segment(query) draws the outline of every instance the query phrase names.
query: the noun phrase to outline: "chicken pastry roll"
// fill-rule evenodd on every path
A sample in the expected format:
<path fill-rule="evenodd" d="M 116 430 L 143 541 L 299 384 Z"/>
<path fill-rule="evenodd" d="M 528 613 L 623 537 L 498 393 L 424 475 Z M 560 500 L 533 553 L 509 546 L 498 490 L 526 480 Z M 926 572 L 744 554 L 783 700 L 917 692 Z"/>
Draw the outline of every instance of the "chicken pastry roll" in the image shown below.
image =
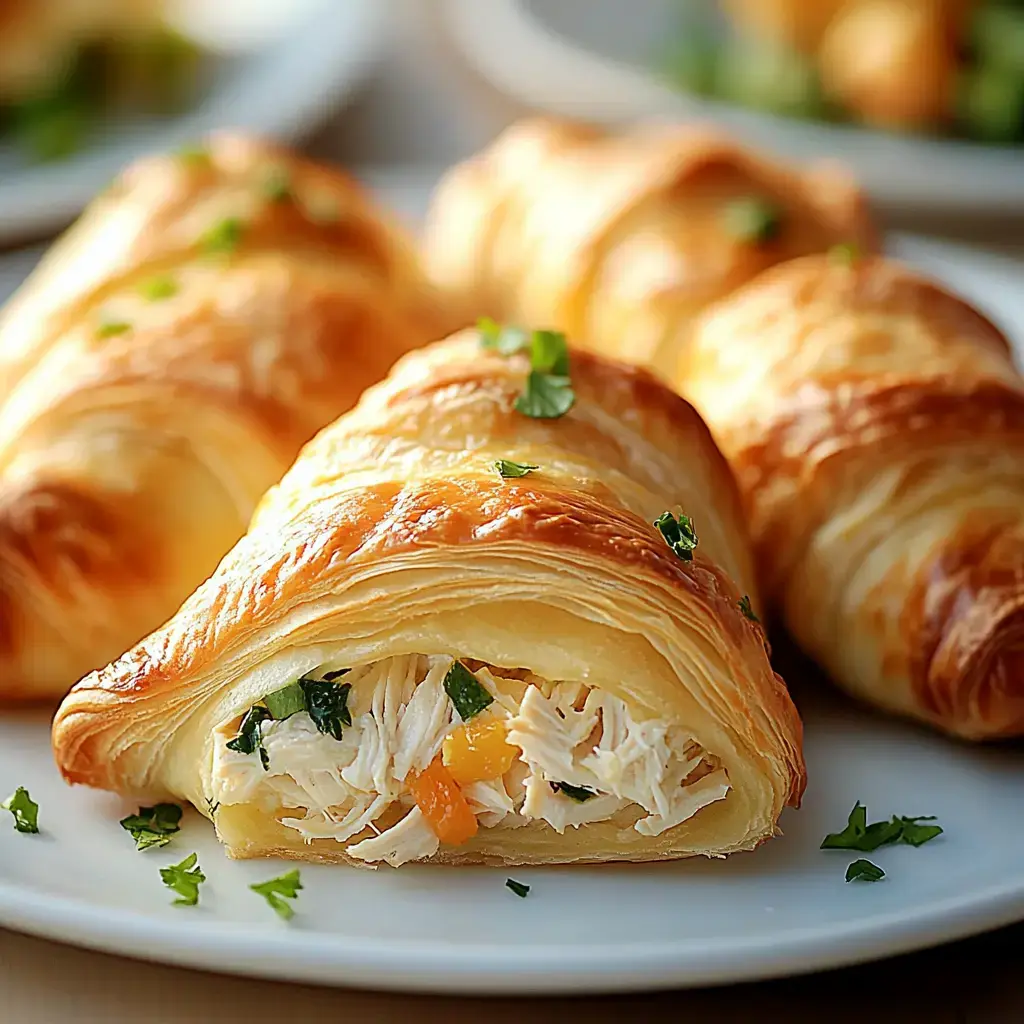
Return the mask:
<path fill-rule="evenodd" d="M 150 798 L 185 797 L 211 817 L 230 854 L 398 865 L 411 861 L 535 863 L 655 859 L 747 851 L 774 834 L 782 807 L 798 801 L 804 784 L 800 719 L 767 657 L 733 481 L 705 426 L 690 406 L 640 371 L 567 352 L 556 334 L 491 334 L 505 353 L 527 343 L 532 354 L 486 353 L 472 331 L 404 358 L 353 412 L 319 434 L 257 511 L 249 532 L 170 622 L 112 665 L 87 677 L 68 695 L 53 724 L 56 756 L 66 779 Z"/>
<path fill-rule="evenodd" d="M 0 699 L 60 696 L 85 673 L 106 663 L 168 618 L 241 535 L 261 495 L 290 466 L 302 444 L 343 411 L 405 351 L 442 334 L 441 311 L 406 238 L 382 219 L 350 179 L 249 139 L 221 135 L 204 148 L 141 161 L 101 196 L 50 253 L 0 318 Z"/>
<path fill-rule="evenodd" d="M 762 581 L 796 639 L 849 691 L 878 706 L 917 718 L 964 738 L 985 738 L 1024 734 L 1024 386 L 1001 331 L 963 301 L 890 260 L 840 260 L 819 255 L 772 269 L 707 314 L 678 370 L 681 386 L 703 412 L 736 472 L 748 511 Z"/>
<path fill-rule="evenodd" d="M 772 264 L 848 241 L 870 249 L 875 237 L 860 192 L 840 169 L 820 164 L 799 172 L 773 162 L 706 128 L 651 128 L 615 137 L 575 124 L 537 118 L 513 125 L 484 153 L 448 172 L 433 200 L 426 233 L 427 268 L 438 283 L 473 304 L 481 314 L 559 328 L 592 350 L 651 368 L 670 383 L 695 315 Z"/>

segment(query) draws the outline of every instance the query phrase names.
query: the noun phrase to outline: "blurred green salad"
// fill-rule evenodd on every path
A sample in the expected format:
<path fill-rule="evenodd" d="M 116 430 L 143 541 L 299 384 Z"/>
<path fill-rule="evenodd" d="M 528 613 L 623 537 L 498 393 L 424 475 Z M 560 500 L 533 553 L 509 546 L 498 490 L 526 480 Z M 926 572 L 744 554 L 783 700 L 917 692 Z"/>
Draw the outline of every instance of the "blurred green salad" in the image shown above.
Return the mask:
<path fill-rule="evenodd" d="M 82 149 L 105 120 L 117 117 L 177 115 L 196 98 L 200 54 L 194 44 L 167 27 L 160 26 L 121 38 L 84 41 L 70 48 L 49 74 L 13 95 L 0 95 L 0 140 L 13 142 L 29 158 L 39 162 L 63 159 Z"/>
<path fill-rule="evenodd" d="M 1024 0 L 725 0 L 681 7 L 678 27 L 660 64 L 674 87 L 784 116 L 858 123 L 891 131 L 948 135 L 997 144 L 1024 142 Z"/>

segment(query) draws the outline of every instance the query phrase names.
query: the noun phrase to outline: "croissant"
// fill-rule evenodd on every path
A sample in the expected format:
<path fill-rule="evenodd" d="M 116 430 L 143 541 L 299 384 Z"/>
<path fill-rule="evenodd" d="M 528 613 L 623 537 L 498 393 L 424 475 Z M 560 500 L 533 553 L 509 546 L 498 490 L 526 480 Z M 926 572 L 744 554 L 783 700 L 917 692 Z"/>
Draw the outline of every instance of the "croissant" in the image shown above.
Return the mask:
<path fill-rule="evenodd" d="M 979 739 L 1024 734 L 1024 381 L 1013 366 L 1008 342 L 995 326 L 964 302 L 889 259 L 869 258 L 846 263 L 816 255 L 772 269 L 706 314 L 679 364 L 679 384 L 704 414 L 738 477 L 754 539 L 761 580 L 794 636 L 848 691 L 880 707 L 930 723 L 957 736 Z"/>
<path fill-rule="evenodd" d="M 401 359 L 385 382 L 367 392 L 356 409 L 319 434 L 258 508 L 248 533 L 165 627 L 72 689 L 55 718 L 52 739 L 64 778 L 145 798 L 186 798 L 211 817 L 230 854 L 396 865 L 409 861 L 535 863 L 652 859 L 748 850 L 773 835 L 783 805 L 797 802 L 804 786 L 800 720 L 766 653 L 738 501 L 727 466 L 693 408 L 640 370 L 565 351 L 558 335 L 533 334 L 531 356 L 481 351 L 475 331 L 469 331 Z M 545 388 L 561 391 L 557 408 L 532 403 Z M 536 365 L 538 345 L 556 349 Z"/>
<path fill-rule="evenodd" d="M 573 123 L 536 118 L 513 125 L 486 152 L 452 170 L 440 183 L 431 205 L 425 237 L 425 259 L 432 278 L 447 291 L 474 305 L 480 314 L 558 328 L 592 350 L 651 368 L 670 383 L 694 318 L 706 307 L 776 262 L 851 241 L 866 251 L 876 244 L 862 195 L 842 171 L 824 164 L 799 172 L 768 161 L 711 130 L 691 127 L 649 128 L 623 136 L 609 136 Z"/>
<path fill-rule="evenodd" d="M 0 698 L 61 696 L 77 678 L 115 657 L 169 617 L 241 535 L 260 496 L 290 465 L 302 444 L 345 409 L 403 353 L 451 328 L 407 238 L 383 221 L 351 180 L 252 139 L 224 134 L 204 148 L 142 160 L 92 204 L 7 307 L 0 322 Z"/>

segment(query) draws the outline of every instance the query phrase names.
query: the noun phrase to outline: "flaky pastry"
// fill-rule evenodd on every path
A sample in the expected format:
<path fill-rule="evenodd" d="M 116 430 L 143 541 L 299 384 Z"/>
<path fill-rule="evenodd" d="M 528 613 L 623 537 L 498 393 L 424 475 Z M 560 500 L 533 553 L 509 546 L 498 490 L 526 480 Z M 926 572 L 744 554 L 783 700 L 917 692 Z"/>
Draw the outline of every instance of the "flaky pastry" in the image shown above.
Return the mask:
<path fill-rule="evenodd" d="M 800 722 L 784 685 L 769 665 L 734 482 L 706 427 L 690 406 L 642 371 L 573 351 L 569 367 L 576 403 L 560 417 L 534 418 L 517 403 L 528 369 L 526 356 L 482 352 L 476 332 L 470 331 L 402 358 L 386 381 L 368 391 L 355 410 L 322 432 L 260 505 L 247 534 L 166 626 L 71 690 L 54 721 L 54 748 L 66 779 L 150 799 L 186 798 L 211 817 L 230 854 L 398 865 L 409 861 L 535 863 L 648 860 L 749 850 L 773 835 L 783 806 L 798 802 L 804 783 Z M 698 546 L 673 550 L 651 522 L 672 509 L 692 516 Z"/>

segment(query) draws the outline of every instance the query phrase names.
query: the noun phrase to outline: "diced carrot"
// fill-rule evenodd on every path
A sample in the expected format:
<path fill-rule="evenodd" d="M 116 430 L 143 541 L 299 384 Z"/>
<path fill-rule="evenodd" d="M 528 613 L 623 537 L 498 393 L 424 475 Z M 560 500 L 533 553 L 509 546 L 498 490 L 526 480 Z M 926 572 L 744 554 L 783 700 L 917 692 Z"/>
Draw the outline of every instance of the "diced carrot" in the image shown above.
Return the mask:
<path fill-rule="evenodd" d="M 438 755 L 425 770 L 417 775 L 409 777 L 409 787 L 414 800 L 431 828 L 440 841 L 447 845 L 460 845 L 476 834 L 478 827 L 476 818 L 460 788 Z"/>
<path fill-rule="evenodd" d="M 518 748 L 508 742 L 506 726 L 500 719 L 487 715 L 480 715 L 453 730 L 443 741 L 442 752 L 443 763 L 455 781 L 460 785 L 497 778 L 509 770 L 518 753 Z"/>

